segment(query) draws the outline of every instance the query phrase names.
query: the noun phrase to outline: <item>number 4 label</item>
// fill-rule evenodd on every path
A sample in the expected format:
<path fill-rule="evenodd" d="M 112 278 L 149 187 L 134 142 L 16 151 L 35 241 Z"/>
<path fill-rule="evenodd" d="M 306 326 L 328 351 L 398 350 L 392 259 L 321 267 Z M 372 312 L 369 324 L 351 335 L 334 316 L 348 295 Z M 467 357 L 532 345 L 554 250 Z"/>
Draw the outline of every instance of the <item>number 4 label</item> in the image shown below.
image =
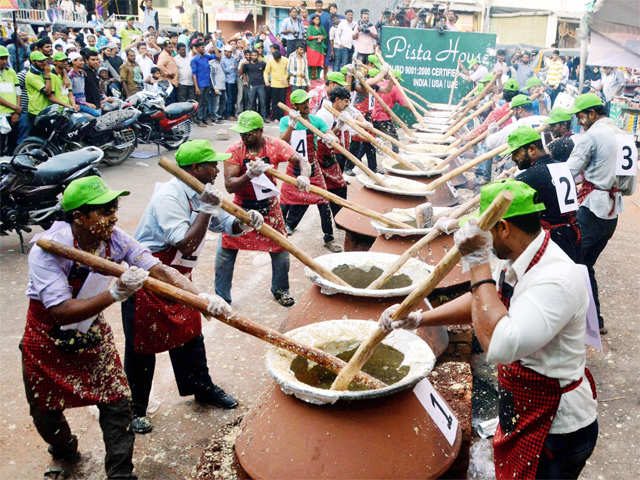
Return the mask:
<path fill-rule="evenodd" d="M 616 175 L 621 176 L 636 176 L 638 169 L 638 152 L 635 144 L 633 135 L 621 134 L 616 135 L 617 145 L 617 160 Z"/>
<path fill-rule="evenodd" d="M 291 136 L 290 142 L 291 146 L 295 149 L 295 151 L 308 161 L 307 131 L 305 130 L 293 130 Z"/>
<path fill-rule="evenodd" d="M 447 440 L 451 446 L 455 442 L 458 426 L 458 419 L 450 409 L 442 398 L 426 377 L 414 386 L 414 393 L 418 399 Z"/>
<path fill-rule="evenodd" d="M 560 212 L 563 214 L 569 212 L 576 211 L 578 208 L 577 192 L 574 180 L 569 168 L 565 161 L 564 163 L 555 163 L 547 164 L 548 169 L 552 178 L 552 182 L 555 188 Z"/>

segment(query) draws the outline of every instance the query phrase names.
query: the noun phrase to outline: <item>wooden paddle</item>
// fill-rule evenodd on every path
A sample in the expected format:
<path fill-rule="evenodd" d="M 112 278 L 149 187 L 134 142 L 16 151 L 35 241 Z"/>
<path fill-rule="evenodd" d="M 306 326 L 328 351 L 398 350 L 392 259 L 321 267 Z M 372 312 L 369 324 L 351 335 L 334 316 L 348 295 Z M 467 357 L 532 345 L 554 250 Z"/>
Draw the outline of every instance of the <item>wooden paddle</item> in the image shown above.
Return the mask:
<path fill-rule="evenodd" d="M 357 166 L 376 184 L 389 188 L 391 188 L 384 180 L 384 179 L 370 169 L 361 161 L 345 148 L 337 141 L 330 145 L 337 150 Z M 320 138 L 322 138 L 323 133 L 304 118 L 300 117 L 299 121 L 307 128 Z M 278 106 L 280 108 L 288 114 L 292 110 L 287 106 L 279 101 Z"/>
<path fill-rule="evenodd" d="M 398 221 L 389 218 L 380 213 L 349 201 L 315 185 L 311 185 L 310 192 L 323 197 L 330 201 L 368 217 L 384 223 L 394 228 L 407 229 L 412 229 L 413 227 Z M 269 174 L 285 182 L 294 186 L 297 186 L 297 181 L 295 178 L 288 175 L 273 168 L 268 170 Z"/>
<path fill-rule="evenodd" d="M 390 107 L 384 102 L 380 96 L 371 86 L 366 83 L 366 79 L 364 77 L 361 73 L 356 71 L 357 78 L 362 86 L 366 89 L 369 94 L 372 94 L 382 107 L 401 128 L 410 137 L 414 136 L 413 131 L 408 127 L 406 123 L 402 121 Z"/>
<path fill-rule="evenodd" d="M 405 87 L 402 87 L 402 88 L 406 93 L 410 94 L 415 97 L 422 101 L 427 105 L 431 105 L 431 102 L 430 102 L 423 97 L 417 93 Z"/>
<path fill-rule="evenodd" d="M 377 139 L 364 129 L 358 125 L 356 121 L 350 118 L 344 118 L 345 123 L 355 130 L 361 136 L 370 142 L 376 147 L 382 151 L 388 156 L 392 158 L 409 169 L 415 171 L 419 171 L 419 168 L 407 161 L 377 140 Z M 324 108 L 332 114 L 336 118 L 340 118 L 340 113 L 330 105 L 325 105 Z"/>
<path fill-rule="evenodd" d="M 448 101 L 448 105 L 451 105 L 453 96 L 456 86 L 457 80 L 459 75 L 460 63 L 458 63 L 457 66 L 453 82 L 450 91 L 450 93 Z"/>
<path fill-rule="evenodd" d="M 276 242 L 276 243 L 289 252 L 305 265 L 325 279 L 343 286 L 351 286 L 332 272 L 316 262 L 315 260 L 296 246 L 283 235 L 265 222 L 258 231 L 261 234 Z M 174 162 L 163 157 L 159 162 L 160 166 L 183 182 L 198 193 L 202 193 L 204 189 L 204 184 L 180 167 Z M 243 222 L 248 224 L 250 221 L 248 213 L 239 206 L 228 200 L 222 199 L 220 207 L 224 210 L 233 215 Z"/>
<path fill-rule="evenodd" d="M 365 288 L 370 289 L 379 289 L 400 270 L 405 263 L 412 257 L 418 254 L 419 251 L 443 233 L 439 230 L 434 228 L 408 249 L 390 266 L 375 280 Z M 458 218 L 479 204 L 480 196 L 478 195 L 470 200 L 459 206 L 454 208 L 447 217 L 453 219 Z"/>
<path fill-rule="evenodd" d="M 471 109 L 476 107 L 490 92 L 492 87 L 497 80 L 496 76 L 492 81 L 488 83 L 484 89 L 459 112 L 454 114 L 449 118 L 457 122 L 467 114 Z"/>
<path fill-rule="evenodd" d="M 393 319 L 397 320 L 405 317 L 421 303 L 424 296 L 429 295 L 454 267 L 460 261 L 461 257 L 459 250 L 454 246 L 435 267 L 431 273 L 402 303 L 393 315 Z M 378 327 L 368 340 L 361 343 L 356 352 L 345 368 L 341 370 L 331 386 L 331 390 L 345 390 L 351 382 L 355 374 L 359 372 L 371 355 L 376 346 L 389 334 Z M 507 191 L 503 191 L 496 198 L 479 219 L 479 226 L 484 230 L 490 230 L 500 218 L 505 214 L 513 200 L 513 194 Z"/>
<path fill-rule="evenodd" d="M 449 128 L 444 134 L 444 139 L 454 134 L 469 122 L 492 107 L 493 103 L 489 101 L 482 106 L 471 113 L 466 117 L 460 120 Z"/>
<path fill-rule="evenodd" d="M 306 358 L 336 373 L 347 363 L 323 351 L 297 342 L 275 330 L 261 325 L 243 317 L 234 312 L 228 315 L 220 316 L 214 318 L 230 326 L 278 347 Z M 91 267 L 95 271 L 111 276 L 118 277 L 126 271 L 126 267 L 84 251 L 41 237 L 37 242 L 38 246 L 51 253 Z M 208 301 L 195 294 L 154 278 L 150 277 L 144 282 L 144 288 L 171 300 L 190 306 L 208 316 L 210 315 L 207 311 Z M 366 384 L 373 388 L 384 388 L 386 384 L 366 374 L 362 374 L 357 380 Z"/>

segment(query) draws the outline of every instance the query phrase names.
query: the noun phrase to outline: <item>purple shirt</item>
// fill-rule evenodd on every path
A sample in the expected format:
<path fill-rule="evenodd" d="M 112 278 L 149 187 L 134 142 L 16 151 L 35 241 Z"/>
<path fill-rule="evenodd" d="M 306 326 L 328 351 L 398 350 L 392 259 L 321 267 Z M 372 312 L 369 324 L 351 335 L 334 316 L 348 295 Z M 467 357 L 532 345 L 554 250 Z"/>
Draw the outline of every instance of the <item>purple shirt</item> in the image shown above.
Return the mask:
<path fill-rule="evenodd" d="M 28 260 L 29 266 L 29 279 L 26 294 L 29 298 L 41 301 L 45 308 L 50 308 L 72 298 L 72 291 L 67 278 L 74 261 L 50 253 L 34 245 L 29 254 Z M 151 252 L 140 244 L 124 231 L 116 227 L 110 240 L 111 260 L 117 263 L 126 262 L 130 265 L 139 267 L 148 270 L 159 263 L 158 259 L 152 256 Z M 71 227 L 67 222 L 56 221 L 48 230 L 37 235 L 32 239 L 32 243 L 42 237 L 72 247 L 74 243 Z M 97 255 L 104 258 L 106 245 L 102 244 L 98 249 Z"/>

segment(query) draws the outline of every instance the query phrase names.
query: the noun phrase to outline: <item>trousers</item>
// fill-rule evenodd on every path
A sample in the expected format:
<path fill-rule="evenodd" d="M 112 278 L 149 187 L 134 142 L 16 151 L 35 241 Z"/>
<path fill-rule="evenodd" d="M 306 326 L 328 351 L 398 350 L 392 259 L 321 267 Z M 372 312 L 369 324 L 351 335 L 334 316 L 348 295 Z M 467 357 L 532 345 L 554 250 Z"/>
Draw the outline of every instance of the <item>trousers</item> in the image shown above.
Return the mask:
<path fill-rule="evenodd" d="M 375 172 L 377 169 L 377 159 L 375 147 L 369 142 L 352 141 L 350 145 L 349 150 L 355 157 L 361 160 L 364 155 L 366 155 L 368 167 Z M 346 160 L 343 170 L 345 172 L 353 169 L 353 162 Z"/>
<path fill-rule="evenodd" d="M 211 98 L 213 94 L 213 89 L 209 86 L 200 88 L 200 94 L 198 97 L 198 101 L 199 107 L 197 113 L 197 119 L 202 122 L 206 121 L 209 114 L 210 114 L 209 109 L 212 101 Z"/>
<path fill-rule="evenodd" d="M 284 112 L 277 106 L 278 102 L 286 103 L 287 87 L 281 88 L 271 87 L 271 109 L 274 120 L 278 121 L 284 116 Z"/>
<path fill-rule="evenodd" d="M 249 109 L 259 112 L 264 119 L 267 120 L 266 88 L 265 84 L 261 85 L 251 86 L 249 89 L 248 95 Z"/>
<path fill-rule="evenodd" d="M 336 188 L 328 189 L 328 191 L 344 199 L 348 198 L 347 197 L 347 186 L 343 187 Z M 329 205 L 330 209 L 334 218 L 338 213 L 341 209 L 343 207 L 333 202 L 330 202 Z"/>
<path fill-rule="evenodd" d="M 134 417 L 142 417 L 146 415 L 154 373 L 156 360 L 156 354 L 141 354 L 136 352 L 134 348 L 134 301 L 132 297 L 122 303 L 122 317 L 125 340 L 124 370 L 132 393 L 132 408 Z M 203 336 L 199 335 L 186 343 L 169 351 L 171 361 L 178 390 L 181 396 L 193 395 L 208 390 L 214 386 L 209 374 Z"/>
<path fill-rule="evenodd" d="M 237 97 L 238 92 L 237 83 L 226 83 L 226 92 L 224 116 L 225 119 L 235 116 L 235 108 Z"/>
<path fill-rule="evenodd" d="M 310 205 L 296 204 L 286 205 L 281 203 L 281 206 L 286 225 L 292 230 L 294 230 L 302 219 L 307 210 Z M 317 204 L 321 222 L 321 226 L 324 236 L 324 243 L 330 242 L 334 239 L 333 234 L 333 229 L 332 216 L 329 204 Z"/>
<path fill-rule="evenodd" d="M 596 444 L 598 433 L 598 425 L 597 420 L 582 429 L 566 434 L 548 434 L 545 440 L 536 475 L 536 479 L 577 479 L 594 449 Z"/>

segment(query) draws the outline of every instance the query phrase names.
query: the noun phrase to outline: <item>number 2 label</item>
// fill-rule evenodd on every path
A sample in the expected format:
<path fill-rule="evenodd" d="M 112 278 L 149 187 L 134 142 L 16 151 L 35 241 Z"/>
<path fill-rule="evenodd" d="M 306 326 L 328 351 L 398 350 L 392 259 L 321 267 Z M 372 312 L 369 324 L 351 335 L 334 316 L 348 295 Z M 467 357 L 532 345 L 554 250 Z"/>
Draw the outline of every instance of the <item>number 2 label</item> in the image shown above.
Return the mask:
<path fill-rule="evenodd" d="M 617 145 L 617 158 L 616 175 L 621 176 L 636 176 L 638 169 L 638 152 L 635 144 L 633 135 L 621 134 L 616 135 Z"/>
<path fill-rule="evenodd" d="M 577 192 L 574 180 L 569 168 L 565 161 L 562 163 L 553 163 L 547 165 L 549 171 L 552 178 L 552 182 L 556 191 L 559 208 L 562 214 L 569 212 L 576 211 L 578 208 Z"/>

